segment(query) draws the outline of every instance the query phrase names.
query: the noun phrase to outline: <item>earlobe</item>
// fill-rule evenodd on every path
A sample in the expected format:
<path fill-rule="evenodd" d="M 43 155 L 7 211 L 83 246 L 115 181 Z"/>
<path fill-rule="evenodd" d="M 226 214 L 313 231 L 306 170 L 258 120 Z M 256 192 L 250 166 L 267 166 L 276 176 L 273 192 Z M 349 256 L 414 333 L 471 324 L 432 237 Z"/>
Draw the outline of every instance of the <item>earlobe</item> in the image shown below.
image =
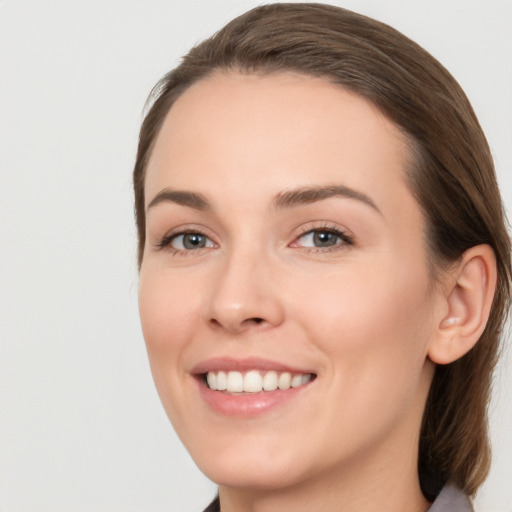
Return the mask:
<path fill-rule="evenodd" d="M 467 250 L 462 256 L 459 262 L 448 272 L 446 292 L 443 298 L 446 302 L 443 316 L 439 321 L 436 334 L 429 345 L 428 356 L 436 364 L 449 364 L 465 355 L 478 341 L 485 328 L 489 315 L 495 291 L 497 278 L 496 263 L 494 252 L 489 245 L 478 245 Z"/>

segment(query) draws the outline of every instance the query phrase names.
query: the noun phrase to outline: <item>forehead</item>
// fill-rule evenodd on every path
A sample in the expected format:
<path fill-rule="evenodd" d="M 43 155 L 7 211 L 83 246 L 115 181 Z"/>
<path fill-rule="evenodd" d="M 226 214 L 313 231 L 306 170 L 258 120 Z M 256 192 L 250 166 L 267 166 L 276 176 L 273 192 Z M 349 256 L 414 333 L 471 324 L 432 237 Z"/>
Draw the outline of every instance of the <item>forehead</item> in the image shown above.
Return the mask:
<path fill-rule="evenodd" d="M 294 185 L 329 184 L 342 180 L 346 186 L 379 189 L 389 188 L 392 180 L 404 185 L 404 171 L 409 159 L 407 139 L 400 130 L 371 103 L 357 95 L 325 80 L 293 73 L 280 73 L 263 75 L 229 72 L 218 72 L 193 85 L 180 96 L 167 115 L 159 134 L 148 166 L 146 183 L 147 201 L 162 188 L 171 185 L 176 188 L 196 188 L 214 191 L 216 182 L 231 185 L 249 185 L 252 193 L 270 181 L 277 187 L 285 187 L 290 180 Z"/>

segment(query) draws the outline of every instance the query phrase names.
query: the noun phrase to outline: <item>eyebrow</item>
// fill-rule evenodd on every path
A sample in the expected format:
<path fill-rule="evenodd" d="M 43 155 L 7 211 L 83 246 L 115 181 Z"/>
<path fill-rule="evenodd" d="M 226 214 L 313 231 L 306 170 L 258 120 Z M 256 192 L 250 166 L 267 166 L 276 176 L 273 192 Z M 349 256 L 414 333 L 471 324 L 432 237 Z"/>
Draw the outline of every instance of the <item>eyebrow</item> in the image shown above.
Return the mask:
<path fill-rule="evenodd" d="M 342 185 L 330 185 L 326 186 L 302 187 L 294 190 L 286 191 L 278 194 L 274 200 L 274 205 L 277 209 L 290 208 L 323 200 L 335 197 L 340 197 L 354 199 L 367 205 L 382 215 L 381 212 L 373 200 L 367 195 L 361 192 Z"/>
<path fill-rule="evenodd" d="M 186 191 L 174 190 L 167 188 L 159 192 L 150 202 L 147 207 L 147 211 L 159 204 L 166 202 L 171 202 L 180 205 L 196 209 L 201 211 L 210 210 L 211 206 L 207 199 L 202 194 Z"/>
<path fill-rule="evenodd" d="M 330 185 L 326 186 L 303 187 L 282 192 L 276 195 L 273 201 L 273 206 L 277 209 L 284 209 L 291 208 L 335 197 L 341 197 L 357 200 L 369 206 L 380 214 L 383 215 L 373 200 L 364 193 L 342 185 Z M 147 210 L 165 202 L 170 202 L 202 211 L 207 211 L 212 209 L 211 205 L 204 195 L 190 191 L 174 190 L 167 188 L 159 192 L 151 201 L 148 205 Z"/>

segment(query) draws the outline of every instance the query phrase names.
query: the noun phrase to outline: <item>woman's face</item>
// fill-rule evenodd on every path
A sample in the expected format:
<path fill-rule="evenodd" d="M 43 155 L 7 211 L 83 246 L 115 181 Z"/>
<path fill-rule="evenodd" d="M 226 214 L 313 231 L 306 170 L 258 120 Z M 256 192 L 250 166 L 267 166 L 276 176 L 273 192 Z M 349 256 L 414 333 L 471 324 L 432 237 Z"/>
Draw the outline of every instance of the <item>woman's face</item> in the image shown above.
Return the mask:
<path fill-rule="evenodd" d="M 350 478 L 355 467 L 383 471 L 395 463 L 414 468 L 421 417 L 433 371 L 426 355 L 435 330 L 437 293 L 428 272 L 423 216 L 406 183 L 405 170 L 409 163 L 407 144 L 398 129 L 365 100 L 323 80 L 283 73 L 267 76 L 218 73 L 188 89 L 171 108 L 159 135 L 146 172 L 147 238 L 140 275 L 140 314 L 152 371 L 161 400 L 174 427 L 199 467 L 220 485 L 264 489 L 290 486 L 330 474 Z"/>

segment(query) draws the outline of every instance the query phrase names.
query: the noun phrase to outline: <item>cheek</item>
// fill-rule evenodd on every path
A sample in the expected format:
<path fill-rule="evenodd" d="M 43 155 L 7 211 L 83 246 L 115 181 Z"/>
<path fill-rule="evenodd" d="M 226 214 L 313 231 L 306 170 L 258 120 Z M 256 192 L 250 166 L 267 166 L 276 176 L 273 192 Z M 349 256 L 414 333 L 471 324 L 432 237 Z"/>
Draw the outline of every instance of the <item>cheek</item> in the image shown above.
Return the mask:
<path fill-rule="evenodd" d="M 318 293 L 310 293 L 308 301 L 311 307 L 298 313 L 303 320 L 302 327 L 324 357 L 326 374 L 333 402 L 341 405 L 325 411 L 329 418 L 328 423 L 346 432 L 354 444 L 363 439 L 378 439 L 397 429 L 399 425 L 412 422 L 413 427 L 407 431 L 417 433 L 419 427 L 415 422 L 421 415 L 429 384 L 428 369 L 425 363 L 429 333 L 428 311 L 429 305 L 428 290 L 420 285 L 411 285 L 408 280 L 395 281 L 365 273 L 366 280 L 356 279 L 347 274 L 341 281 L 332 279 L 332 286 L 326 286 Z"/>
<path fill-rule="evenodd" d="M 142 328 L 150 362 L 157 388 L 160 388 L 161 380 L 170 378 L 173 373 L 168 371 L 170 366 L 180 370 L 180 360 L 187 345 L 187 340 L 190 340 L 197 325 L 197 313 L 199 306 L 198 300 L 201 296 L 191 285 L 185 286 L 178 279 L 163 272 L 150 272 L 143 269 L 140 276 L 139 289 L 139 308 Z"/>
<path fill-rule="evenodd" d="M 295 301 L 295 317 L 300 319 L 302 328 L 307 332 L 308 336 L 327 357 L 327 366 L 343 370 L 339 373 L 344 379 L 350 376 L 352 380 L 377 385 L 387 382 L 395 382 L 398 388 L 401 381 L 418 378 L 426 358 L 428 342 L 430 338 L 431 316 L 430 312 L 432 307 L 427 277 L 422 269 L 399 269 L 390 267 L 384 268 L 349 269 L 345 272 L 334 273 L 314 286 L 307 283 L 301 294 L 295 287 L 296 297 L 307 297 L 307 301 Z"/>

